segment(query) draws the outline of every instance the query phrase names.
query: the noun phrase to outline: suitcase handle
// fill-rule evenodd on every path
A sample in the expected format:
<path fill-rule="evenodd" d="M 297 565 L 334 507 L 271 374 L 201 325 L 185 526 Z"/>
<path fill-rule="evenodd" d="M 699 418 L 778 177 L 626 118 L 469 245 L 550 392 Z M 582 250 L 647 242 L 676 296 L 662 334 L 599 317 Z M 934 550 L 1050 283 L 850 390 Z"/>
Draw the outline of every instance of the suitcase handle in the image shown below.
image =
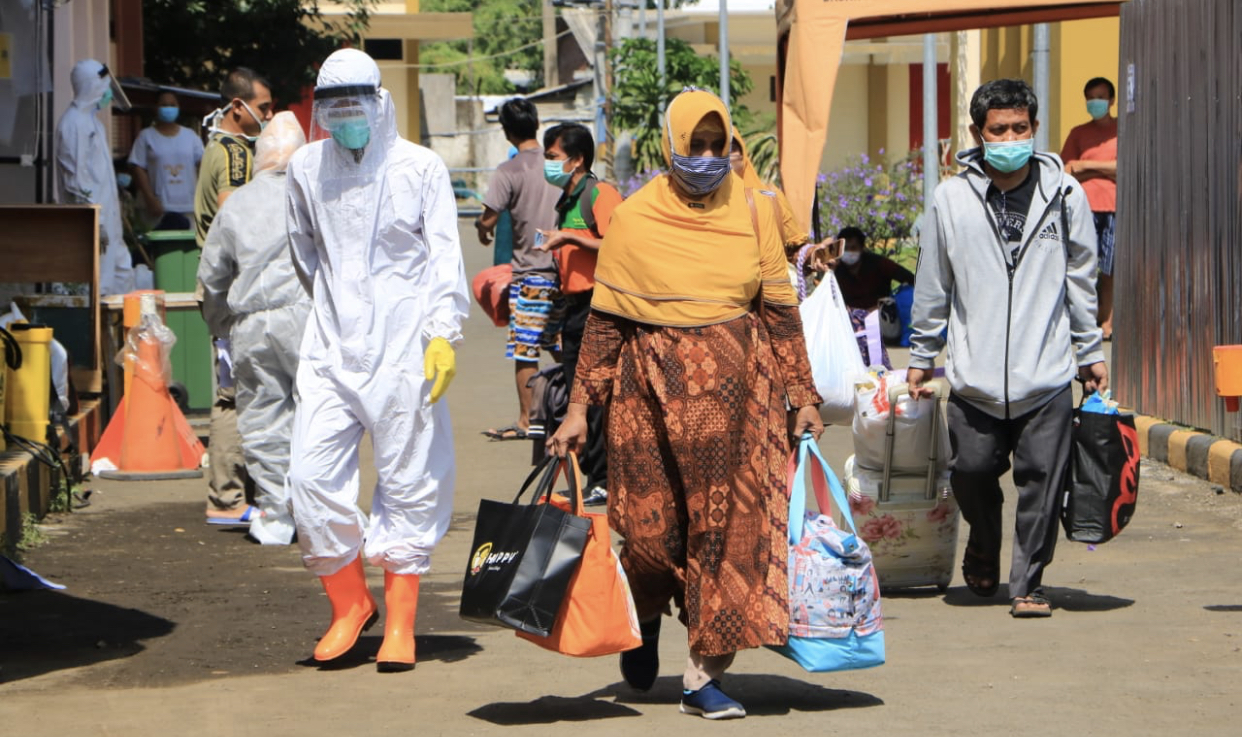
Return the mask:
<path fill-rule="evenodd" d="M 894 452 L 897 401 L 903 396 L 909 394 L 909 384 L 899 383 L 888 387 L 889 414 L 887 423 L 885 441 L 885 457 L 882 483 L 879 490 L 879 502 L 886 502 L 890 499 L 892 467 L 892 460 Z M 928 466 L 924 499 L 931 500 L 935 498 L 938 472 L 939 420 L 940 404 L 943 394 L 942 387 L 938 384 L 924 385 L 932 391 L 932 426 L 930 434 L 930 446 L 928 450 Z"/>

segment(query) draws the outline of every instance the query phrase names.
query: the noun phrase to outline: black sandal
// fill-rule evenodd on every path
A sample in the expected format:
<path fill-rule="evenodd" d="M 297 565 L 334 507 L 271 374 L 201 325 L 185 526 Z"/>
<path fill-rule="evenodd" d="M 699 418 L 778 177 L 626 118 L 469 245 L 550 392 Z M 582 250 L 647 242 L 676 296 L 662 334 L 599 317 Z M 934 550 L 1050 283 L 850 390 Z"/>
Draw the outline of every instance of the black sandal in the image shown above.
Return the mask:
<path fill-rule="evenodd" d="M 962 574 L 967 587 L 974 594 L 981 597 L 992 597 L 998 592 L 1000 571 L 999 553 L 991 557 L 987 557 L 980 554 L 968 543 L 962 565 Z"/>
<path fill-rule="evenodd" d="M 1044 618 L 1052 616 L 1051 602 L 1042 592 L 1037 590 L 1024 597 L 1015 597 L 1012 602 L 1010 612 L 1011 616 L 1015 618 Z"/>

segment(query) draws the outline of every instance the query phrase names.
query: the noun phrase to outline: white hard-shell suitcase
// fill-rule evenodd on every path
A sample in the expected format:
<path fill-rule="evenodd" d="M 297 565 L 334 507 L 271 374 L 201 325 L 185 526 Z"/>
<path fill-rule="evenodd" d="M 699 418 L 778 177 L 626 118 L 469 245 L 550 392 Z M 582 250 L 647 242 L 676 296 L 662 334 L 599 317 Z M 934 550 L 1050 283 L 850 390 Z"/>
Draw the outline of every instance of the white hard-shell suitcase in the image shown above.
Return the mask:
<path fill-rule="evenodd" d="M 852 456 L 846 462 L 844 473 L 852 513 L 860 535 L 868 543 L 882 590 L 935 585 L 942 591 L 948 588 L 955 567 L 959 517 L 958 506 L 951 493 L 948 475 L 937 458 L 941 391 L 939 386 L 933 385 L 933 410 L 926 420 L 932 424 L 931 431 L 921 435 L 929 438 L 926 472 L 918 475 L 894 473 L 891 466 L 895 441 L 895 421 L 890 410 L 884 450 L 885 470 L 877 471 L 857 467 Z M 906 384 L 897 384 L 888 389 L 890 408 L 908 389 Z"/>

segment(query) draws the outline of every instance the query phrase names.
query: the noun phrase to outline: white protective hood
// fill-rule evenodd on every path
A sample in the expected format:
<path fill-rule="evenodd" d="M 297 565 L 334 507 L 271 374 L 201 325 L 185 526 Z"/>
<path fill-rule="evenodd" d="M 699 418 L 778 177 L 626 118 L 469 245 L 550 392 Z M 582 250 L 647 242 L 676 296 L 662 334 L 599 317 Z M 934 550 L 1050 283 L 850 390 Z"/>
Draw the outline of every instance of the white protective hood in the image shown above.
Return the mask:
<path fill-rule="evenodd" d="M 85 59 L 76 64 L 71 73 L 71 81 L 75 94 L 73 102 L 68 106 L 58 122 L 56 132 L 57 192 L 61 203 L 87 203 L 100 205 L 100 239 L 103 250 L 100 260 L 99 285 L 101 295 L 125 293 L 133 289 L 133 273 L 132 262 L 124 238 L 117 185 L 111 157 L 111 145 L 105 128 L 99 117 L 98 103 L 113 82 L 104 65 L 94 59 Z"/>

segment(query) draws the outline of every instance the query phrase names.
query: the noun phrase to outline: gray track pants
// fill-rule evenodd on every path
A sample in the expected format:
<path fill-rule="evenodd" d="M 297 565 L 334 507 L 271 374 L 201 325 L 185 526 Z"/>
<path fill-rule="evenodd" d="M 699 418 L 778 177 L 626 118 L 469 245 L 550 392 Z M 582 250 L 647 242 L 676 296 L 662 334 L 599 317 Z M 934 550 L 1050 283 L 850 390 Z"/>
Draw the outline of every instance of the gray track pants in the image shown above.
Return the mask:
<path fill-rule="evenodd" d="M 947 418 L 952 451 L 951 486 L 970 529 L 970 546 L 988 557 L 1001 548 L 1003 494 L 998 480 L 1010 467 L 1011 455 L 1014 480 L 1018 493 L 1015 530 L 1009 584 L 1009 597 L 1025 596 L 1041 586 L 1043 569 L 1051 563 L 1059 532 L 1058 518 L 1070 454 L 1073 401 L 1069 386 L 1040 408 L 1018 418 L 1006 420 L 993 417 L 953 394 L 949 397 Z"/>

